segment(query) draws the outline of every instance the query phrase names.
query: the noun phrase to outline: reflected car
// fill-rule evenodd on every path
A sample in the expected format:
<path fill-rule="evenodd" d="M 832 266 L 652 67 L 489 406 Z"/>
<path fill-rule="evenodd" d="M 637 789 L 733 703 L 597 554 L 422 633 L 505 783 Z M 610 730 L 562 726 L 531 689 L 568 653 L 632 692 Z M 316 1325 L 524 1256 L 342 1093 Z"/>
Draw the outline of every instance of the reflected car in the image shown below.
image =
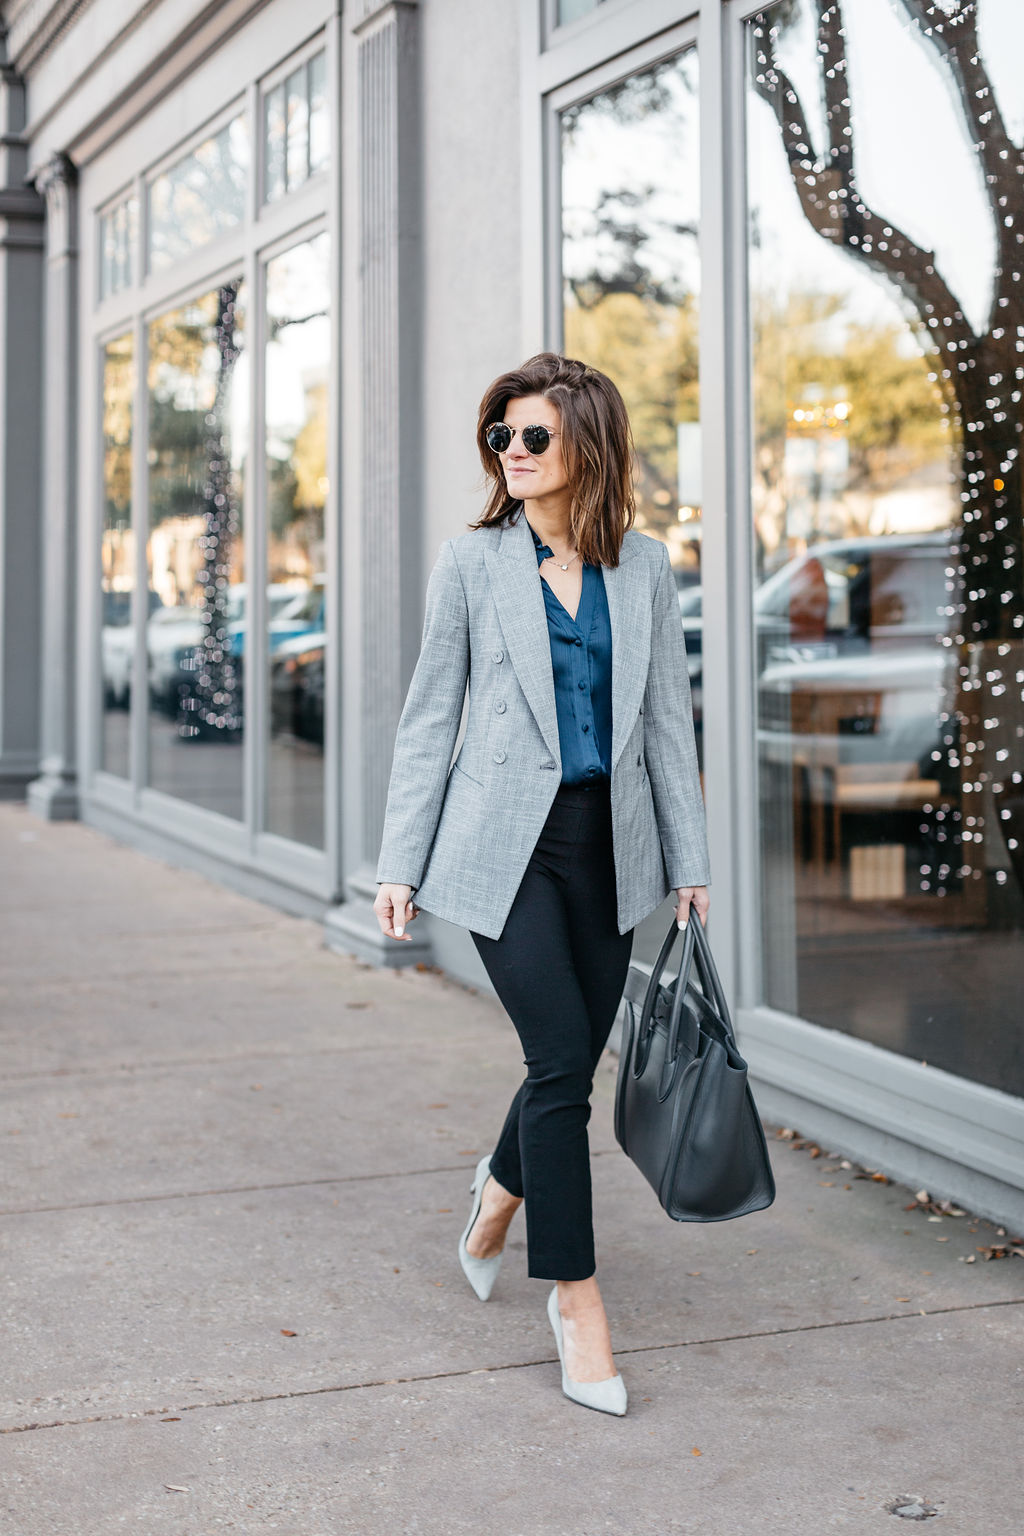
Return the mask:
<path fill-rule="evenodd" d="M 101 667 L 104 709 L 128 708 L 130 704 L 131 683 L 134 660 L 134 630 L 131 623 L 132 596 L 130 592 L 103 591 L 102 596 Z M 148 594 L 148 607 L 151 615 L 161 607 L 158 594 L 151 589 Z"/>
<path fill-rule="evenodd" d="M 202 610 L 195 606 L 161 607 L 151 618 L 147 631 L 150 698 L 154 708 L 172 716 L 177 714 L 184 689 L 187 696 L 194 673 L 191 663 L 196 648 L 203 640 L 204 626 Z M 284 618 L 306 603 L 310 590 L 280 583 L 269 586 L 267 591 L 268 621 L 273 649 L 277 623 L 285 621 L 281 633 L 284 638 L 296 632 L 296 621 Z M 236 583 L 229 586 L 226 605 L 228 644 L 232 655 L 241 659 L 245 648 L 247 583 Z"/>
<path fill-rule="evenodd" d="M 945 631 L 950 534 L 868 536 L 819 542 L 768 577 L 754 594 L 761 751 L 772 757 L 791 757 L 796 735 L 804 749 L 843 737 L 842 758 L 915 763 L 928 760 L 936 742 L 947 652 L 939 640 Z M 679 601 L 696 719 L 702 695 L 702 588 L 690 586 L 680 590 Z"/>
<path fill-rule="evenodd" d="M 271 660 L 270 677 L 271 727 L 274 734 L 288 734 L 321 746 L 324 740 L 325 663 L 326 635 L 322 630 L 284 640 L 277 648 Z"/>

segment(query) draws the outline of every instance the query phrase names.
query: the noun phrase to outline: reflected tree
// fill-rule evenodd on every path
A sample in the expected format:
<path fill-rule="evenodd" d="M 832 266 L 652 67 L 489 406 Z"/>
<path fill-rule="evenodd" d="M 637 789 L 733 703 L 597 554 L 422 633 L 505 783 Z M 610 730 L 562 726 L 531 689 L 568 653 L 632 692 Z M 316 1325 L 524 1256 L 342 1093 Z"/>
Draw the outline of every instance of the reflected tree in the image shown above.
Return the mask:
<path fill-rule="evenodd" d="M 202 638 L 185 663 L 188 682 L 182 686 L 177 732 L 185 738 L 229 739 L 243 727 L 241 670 L 231 648 L 228 603 L 233 556 L 240 529 L 239 506 L 234 482 L 227 419 L 233 369 L 241 349 L 237 332 L 236 307 L 241 280 L 236 280 L 217 289 L 213 337 L 218 355 L 214 398 L 203 419 L 202 462 L 204 471 L 198 494 L 205 528 L 199 540 L 202 562 L 197 574 Z"/>
<path fill-rule="evenodd" d="M 805 106 L 778 58 L 778 42 L 796 18 L 800 0 L 786 0 L 753 18 L 753 86 L 774 113 L 803 215 L 821 237 L 894 282 L 908 303 L 910 318 L 931 358 L 955 432 L 961 516 L 951 548 L 949 630 L 941 639 L 956 659 L 956 678 L 941 725 L 939 778 L 948 785 L 957 781 L 963 811 L 972 810 L 974 855 L 961 845 L 962 867 L 949 870 L 949 885 L 981 874 L 984 819 L 981 796 L 987 786 L 1017 879 L 1024 888 L 1024 792 L 1020 767 L 1024 721 L 1019 674 L 1024 626 L 1022 547 L 1021 392 L 1024 368 L 1024 285 L 1019 281 L 1024 243 L 1024 152 L 1011 140 L 981 54 L 976 0 L 893 0 L 948 74 L 981 170 L 997 241 L 993 297 L 986 329 L 976 333 L 937 266 L 935 255 L 867 204 L 858 186 L 856 133 L 847 73 L 846 38 L 842 0 L 809 0 L 817 19 L 817 49 L 826 141 L 816 147 Z"/>

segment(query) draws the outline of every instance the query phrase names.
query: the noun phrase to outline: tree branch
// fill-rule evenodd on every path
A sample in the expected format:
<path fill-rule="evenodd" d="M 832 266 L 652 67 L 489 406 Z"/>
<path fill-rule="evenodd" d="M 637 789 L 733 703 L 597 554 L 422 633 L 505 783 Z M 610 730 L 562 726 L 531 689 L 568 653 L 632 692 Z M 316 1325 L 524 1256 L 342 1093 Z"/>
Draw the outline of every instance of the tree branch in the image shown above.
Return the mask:
<path fill-rule="evenodd" d="M 825 164 L 815 155 L 804 111 L 792 81 L 777 64 L 771 32 L 765 24 L 758 39 L 763 73 L 754 72 L 754 87 L 771 108 L 778 123 L 793 182 L 804 216 L 823 238 L 846 249 L 893 280 L 913 304 L 934 348 L 952 355 L 977 341 L 954 295 L 936 269 L 934 253 L 918 247 L 904 232 L 866 207 L 857 188 L 853 160 L 853 135 L 842 132 L 849 125 L 849 98 L 837 102 L 829 125 L 830 143 Z M 829 35 L 829 53 L 838 46 L 843 21 L 839 0 L 819 0 L 819 28 Z"/>

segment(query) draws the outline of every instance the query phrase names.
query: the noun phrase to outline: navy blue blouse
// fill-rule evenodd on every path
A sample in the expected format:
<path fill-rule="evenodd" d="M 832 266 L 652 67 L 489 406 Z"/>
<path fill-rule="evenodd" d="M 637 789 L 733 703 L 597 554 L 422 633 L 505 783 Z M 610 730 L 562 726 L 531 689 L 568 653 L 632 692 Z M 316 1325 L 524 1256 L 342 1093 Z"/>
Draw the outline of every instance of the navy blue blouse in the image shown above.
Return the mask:
<path fill-rule="evenodd" d="M 546 581 L 542 580 L 552 662 L 563 784 L 586 785 L 611 779 L 612 715 L 611 680 L 612 638 L 608 606 L 601 567 L 584 564 L 581 595 L 576 617 L 572 618 Z M 539 564 L 553 554 L 531 527 Z"/>

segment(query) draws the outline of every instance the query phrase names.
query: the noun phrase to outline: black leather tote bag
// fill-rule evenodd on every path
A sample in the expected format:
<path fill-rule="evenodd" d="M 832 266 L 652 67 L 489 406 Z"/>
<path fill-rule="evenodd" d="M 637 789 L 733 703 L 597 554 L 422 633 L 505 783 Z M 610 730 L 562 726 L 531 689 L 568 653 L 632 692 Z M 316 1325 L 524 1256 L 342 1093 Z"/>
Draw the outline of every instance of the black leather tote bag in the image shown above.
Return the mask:
<path fill-rule="evenodd" d="M 775 1185 L 764 1134 L 747 1080 L 747 1065 L 738 1052 L 727 1006 L 702 924 L 695 913 L 687 923 L 678 974 L 670 984 L 661 981 L 678 929 L 674 920 L 650 976 L 631 965 L 625 989 L 625 1018 L 615 1103 L 615 1133 L 619 1144 L 648 1180 L 668 1215 L 676 1221 L 721 1221 L 762 1209 L 774 1201 Z"/>

